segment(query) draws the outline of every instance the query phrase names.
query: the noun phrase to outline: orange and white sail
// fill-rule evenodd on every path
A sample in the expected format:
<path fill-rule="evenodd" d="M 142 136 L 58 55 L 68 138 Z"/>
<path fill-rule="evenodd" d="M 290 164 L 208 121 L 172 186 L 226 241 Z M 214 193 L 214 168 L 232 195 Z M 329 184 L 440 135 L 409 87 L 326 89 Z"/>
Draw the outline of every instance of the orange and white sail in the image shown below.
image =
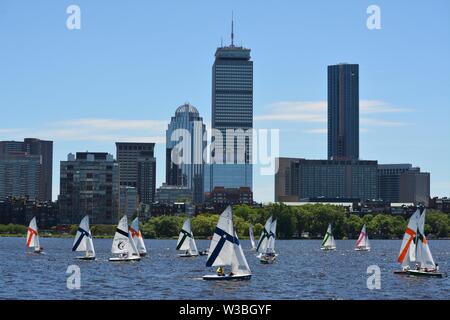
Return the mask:
<path fill-rule="evenodd" d="M 27 233 L 27 247 L 29 248 L 33 248 L 36 250 L 34 251 L 39 251 L 41 249 L 40 247 L 38 231 L 36 219 L 34 216 L 30 222 Z"/>
<path fill-rule="evenodd" d="M 135 218 L 132 222 L 130 229 L 130 232 L 131 236 L 135 243 L 140 255 L 146 254 L 147 252 L 143 237 L 141 232 L 139 228 L 139 222 L 138 218 Z"/>
<path fill-rule="evenodd" d="M 420 216 L 420 210 L 418 209 L 410 218 L 404 235 L 400 251 L 398 258 L 398 262 L 404 267 L 408 266 L 410 262 L 416 262 L 416 239 L 418 228 Z"/>

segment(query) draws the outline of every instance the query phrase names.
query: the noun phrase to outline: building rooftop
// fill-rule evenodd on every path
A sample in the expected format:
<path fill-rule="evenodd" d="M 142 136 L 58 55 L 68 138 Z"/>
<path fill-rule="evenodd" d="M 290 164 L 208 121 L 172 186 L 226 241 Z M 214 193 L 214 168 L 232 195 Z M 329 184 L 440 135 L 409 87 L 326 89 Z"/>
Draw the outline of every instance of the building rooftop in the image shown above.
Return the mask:
<path fill-rule="evenodd" d="M 175 112 L 176 116 L 187 113 L 197 115 L 198 117 L 199 113 L 199 112 L 196 107 L 191 104 L 187 102 L 187 103 L 184 104 L 178 107 Z"/>

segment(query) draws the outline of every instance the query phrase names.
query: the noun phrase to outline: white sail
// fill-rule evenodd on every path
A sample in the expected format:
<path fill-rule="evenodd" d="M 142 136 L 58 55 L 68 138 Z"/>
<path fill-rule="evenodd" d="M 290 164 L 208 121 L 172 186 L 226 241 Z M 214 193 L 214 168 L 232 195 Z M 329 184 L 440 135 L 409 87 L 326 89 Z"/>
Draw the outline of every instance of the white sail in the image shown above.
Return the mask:
<path fill-rule="evenodd" d="M 424 210 L 419 219 L 418 226 L 418 232 L 416 244 L 417 248 L 416 249 L 416 261 L 420 263 L 420 267 L 424 269 L 435 269 L 436 267 L 435 263 L 430 250 L 428 241 L 425 235 L 425 226 L 426 210 Z"/>
<path fill-rule="evenodd" d="M 139 253 L 135 243 L 130 234 L 128 230 L 128 225 L 127 216 L 123 216 L 119 223 L 117 227 L 112 246 L 111 253 L 116 254 L 139 255 Z"/>
<path fill-rule="evenodd" d="M 30 222 L 27 233 L 27 247 L 32 248 L 33 248 L 38 251 L 40 250 L 40 247 L 38 229 L 36 219 L 34 216 Z"/>
<path fill-rule="evenodd" d="M 270 231 L 272 223 L 272 215 L 266 222 L 263 230 L 260 237 L 256 250 L 260 253 L 265 253 L 267 249 L 268 242 L 270 237 Z"/>
<path fill-rule="evenodd" d="M 251 272 L 241 246 L 236 231 L 234 234 L 234 252 L 231 264 L 231 272 L 236 275 L 247 275 L 251 274 Z"/>
<path fill-rule="evenodd" d="M 95 257 L 95 252 L 93 244 L 92 236 L 89 225 L 89 217 L 85 216 L 81 221 L 74 240 L 72 251 L 77 251 L 86 252 L 87 255 Z"/>
<path fill-rule="evenodd" d="M 412 262 L 416 262 L 416 253 L 415 255 L 416 249 L 415 240 L 417 233 L 418 228 L 418 224 L 420 217 L 420 211 L 416 209 L 416 212 L 410 217 L 403 239 L 398 258 L 398 262 L 404 267 L 408 266 Z"/>
<path fill-rule="evenodd" d="M 209 250 L 208 258 L 206 264 L 207 267 L 214 266 L 231 266 L 234 254 L 234 230 L 232 216 L 232 210 L 229 205 L 225 210 L 220 216 L 210 245 Z"/>
<path fill-rule="evenodd" d="M 180 232 L 178 240 L 176 249 L 182 251 L 187 251 L 191 255 L 198 255 L 198 252 L 194 237 L 192 232 L 190 219 L 189 218 L 184 221 L 184 223 L 182 229 Z"/>
<path fill-rule="evenodd" d="M 364 225 L 361 231 L 358 239 L 356 243 L 355 247 L 358 248 L 370 249 L 370 245 L 368 235 L 366 231 L 366 225 Z"/>
<path fill-rule="evenodd" d="M 336 245 L 334 237 L 333 237 L 331 224 L 329 224 L 328 228 L 323 241 L 322 243 L 322 247 L 325 248 L 329 248 L 333 249 L 336 248 Z"/>
<path fill-rule="evenodd" d="M 275 253 L 275 244 L 276 232 L 277 220 L 273 220 L 270 230 L 270 236 L 268 242 L 267 248 L 266 249 L 266 253 Z"/>
<path fill-rule="evenodd" d="M 130 232 L 132 237 L 140 254 L 146 254 L 147 252 L 143 237 L 139 227 L 139 221 L 137 217 L 132 221 L 132 223 L 130 228 Z"/>
<path fill-rule="evenodd" d="M 249 235 L 251 243 L 252 249 L 255 250 L 256 248 L 254 237 L 253 228 L 253 227 L 250 223 L 249 230 Z"/>

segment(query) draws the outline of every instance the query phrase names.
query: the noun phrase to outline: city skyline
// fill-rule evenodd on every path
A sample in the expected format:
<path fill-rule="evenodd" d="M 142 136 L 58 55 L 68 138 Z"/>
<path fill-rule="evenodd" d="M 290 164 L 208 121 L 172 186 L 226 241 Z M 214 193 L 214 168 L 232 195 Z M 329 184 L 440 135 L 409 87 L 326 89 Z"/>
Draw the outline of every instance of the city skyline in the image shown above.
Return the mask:
<path fill-rule="evenodd" d="M 0 98 L 5 120 L 0 123 L 0 140 L 23 140 L 25 136 L 54 141 L 53 200 L 59 192 L 59 163 L 70 151 L 114 152 L 116 141 L 156 142 L 155 153 L 159 166 L 156 185 L 160 186 L 164 180 L 165 143 L 164 132 L 176 107 L 186 101 L 196 105 L 203 119 L 209 119 L 211 106 L 210 71 L 214 52 L 220 45 L 220 36 L 228 44 L 231 9 L 235 10 L 236 42 L 252 49 L 252 59 L 255 63 L 254 114 L 256 128 L 282 128 L 280 156 L 326 159 L 326 66 L 346 61 L 360 65 L 360 109 L 361 113 L 360 158 L 385 163 L 412 163 L 431 173 L 431 196 L 447 196 L 450 188 L 450 174 L 445 161 L 450 151 L 441 145 L 448 133 L 448 92 L 450 64 L 444 57 L 450 52 L 448 44 L 427 38 L 427 34 L 441 35 L 433 39 L 449 37 L 448 21 L 434 17 L 433 21 L 427 20 L 428 8 L 403 2 L 395 4 L 379 1 L 383 15 L 382 30 L 370 31 L 365 26 L 367 4 L 337 5 L 327 3 L 328 10 L 320 9 L 320 4 L 290 4 L 273 12 L 261 12 L 267 5 L 232 3 L 213 7 L 204 2 L 190 7 L 185 4 L 177 3 L 196 19 L 206 12 L 212 15 L 205 18 L 212 29 L 202 31 L 200 22 L 193 21 L 183 31 L 183 38 L 177 28 L 185 24 L 175 14 L 164 39 L 153 28 L 158 25 L 168 27 L 150 9 L 146 13 L 153 18 L 143 29 L 140 22 L 119 21 L 120 29 L 108 28 L 108 20 L 116 17 L 124 6 L 108 5 L 108 19 L 101 14 L 102 5 L 79 1 L 83 18 L 82 30 L 68 31 L 64 27 L 66 3 L 53 9 L 45 5 L 27 4 L 31 12 L 20 11 L 21 3 L 9 1 L 0 15 L 0 35 L 9 47 L 23 46 L 23 53 L 5 51 L 0 54 L 3 72 L 0 79 L 6 89 Z M 273 201 L 273 176 L 261 177 L 255 165 L 254 188 L 256 201 Z M 125 13 L 144 18 L 147 7 L 167 12 L 175 2 L 151 6 L 141 4 L 140 11 L 130 7 Z M 332 53 L 327 51 L 337 44 L 332 37 L 346 31 L 354 37 Z M 424 15 L 424 24 L 412 25 L 408 19 L 414 13 Z M 272 18 L 266 27 L 254 15 L 253 9 L 263 17 Z M 28 29 L 30 13 L 35 11 L 40 19 L 32 18 L 37 27 Z M 158 66 L 151 62 L 152 57 L 163 57 L 168 62 Z M 448 10 L 448 3 L 441 1 L 434 5 Z M 294 18 L 293 9 L 301 18 L 281 20 L 283 16 Z M 402 6 L 407 6 L 413 11 L 406 16 Z M 142 37 L 156 40 L 144 45 Z M 175 52 L 177 44 L 188 50 Z M 118 48 L 116 42 L 124 45 L 128 49 Z M 99 36 L 107 36 L 96 45 Z M 271 48 L 284 48 L 282 53 Z M 435 57 L 428 60 L 430 52 Z M 165 46 L 158 45 L 163 39 Z M 309 11 L 310 19 L 304 11 Z"/>

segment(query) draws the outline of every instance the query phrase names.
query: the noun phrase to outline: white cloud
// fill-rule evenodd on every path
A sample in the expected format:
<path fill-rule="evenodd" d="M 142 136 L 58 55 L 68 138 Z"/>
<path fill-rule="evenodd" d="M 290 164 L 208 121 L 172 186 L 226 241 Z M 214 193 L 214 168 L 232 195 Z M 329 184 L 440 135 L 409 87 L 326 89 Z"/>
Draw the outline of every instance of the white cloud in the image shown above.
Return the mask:
<path fill-rule="evenodd" d="M 273 121 L 296 122 L 327 122 L 327 101 L 323 100 L 319 101 L 284 101 L 271 104 L 267 107 L 268 112 L 265 114 L 255 116 L 255 121 Z M 360 100 L 360 113 L 366 115 L 378 114 L 411 112 L 414 110 L 411 109 L 395 107 L 385 102 L 377 100 Z M 361 123 L 372 126 L 394 127 L 407 125 L 407 123 L 382 119 L 374 119 L 366 117 L 361 118 Z M 314 133 L 324 133 L 322 128 L 307 129 L 307 132 Z"/>
<path fill-rule="evenodd" d="M 76 119 L 66 120 L 48 123 L 38 128 L 14 129 L 0 129 L 0 131 L 6 134 L 9 139 L 22 139 L 27 136 L 31 136 L 43 139 L 58 141 L 123 141 L 146 142 L 165 143 L 165 130 L 167 126 L 167 122 L 158 120 L 129 120 L 88 118 L 90 119 Z"/>

